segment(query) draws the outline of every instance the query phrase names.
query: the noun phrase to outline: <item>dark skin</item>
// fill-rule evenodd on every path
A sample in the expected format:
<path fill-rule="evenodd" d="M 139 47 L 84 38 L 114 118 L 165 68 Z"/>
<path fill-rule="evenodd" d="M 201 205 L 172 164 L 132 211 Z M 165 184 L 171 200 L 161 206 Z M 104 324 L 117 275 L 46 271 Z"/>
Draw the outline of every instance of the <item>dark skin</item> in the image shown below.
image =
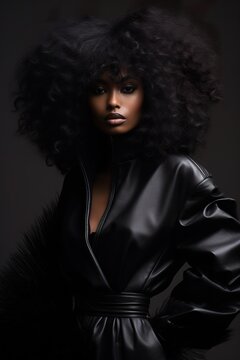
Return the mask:
<path fill-rule="evenodd" d="M 112 135 L 116 135 L 125 133 L 137 126 L 140 120 L 144 94 L 141 80 L 129 74 L 123 69 L 122 69 L 120 81 L 113 81 L 110 74 L 108 72 L 104 72 L 97 83 L 93 87 L 89 96 L 89 104 L 92 116 L 92 120 L 95 126 L 106 134 Z M 111 187 L 112 174 L 110 162 L 111 158 L 107 159 L 103 167 L 99 169 L 96 175 L 92 191 L 92 200 L 89 219 L 90 227 L 90 233 L 95 232 L 108 203 Z M 118 113 L 125 117 L 125 121 L 123 123 L 115 124 L 111 124 L 105 120 L 105 116 L 110 113 Z"/>
<path fill-rule="evenodd" d="M 90 233 L 96 231 L 99 222 L 104 212 L 107 205 L 110 191 L 111 187 L 111 171 L 106 172 L 97 174 L 95 180 L 93 187 L 92 196 L 92 201 L 89 220 L 90 226 Z"/>

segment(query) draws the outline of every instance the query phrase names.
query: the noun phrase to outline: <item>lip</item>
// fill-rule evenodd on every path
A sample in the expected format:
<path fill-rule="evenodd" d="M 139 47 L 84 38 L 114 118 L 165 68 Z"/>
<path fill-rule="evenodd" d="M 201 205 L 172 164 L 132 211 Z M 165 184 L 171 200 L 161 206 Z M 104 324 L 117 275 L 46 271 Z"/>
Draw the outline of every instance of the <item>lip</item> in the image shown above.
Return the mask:
<path fill-rule="evenodd" d="M 108 124 L 116 126 L 119 125 L 123 124 L 126 120 L 127 119 L 122 119 L 116 118 L 118 119 L 111 119 L 111 118 L 105 121 L 108 123 Z"/>
<path fill-rule="evenodd" d="M 126 119 L 124 116 L 118 113 L 109 113 L 105 118 L 105 120 L 116 119 Z"/>

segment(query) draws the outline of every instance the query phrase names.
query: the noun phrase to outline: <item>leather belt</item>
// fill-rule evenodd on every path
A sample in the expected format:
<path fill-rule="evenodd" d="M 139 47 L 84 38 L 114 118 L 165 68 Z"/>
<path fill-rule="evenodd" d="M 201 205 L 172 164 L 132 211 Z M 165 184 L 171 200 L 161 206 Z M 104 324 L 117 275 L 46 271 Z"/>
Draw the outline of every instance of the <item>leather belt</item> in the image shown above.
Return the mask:
<path fill-rule="evenodd" d="M 150 318 L 149 309 L 150 297 L 145 294 L 141 293 L 129 292 L 122 292 L 118 294 L 99 294 L 94 293 L 90 295 L 84 296 L 77 294 L 73 294 L 73 309 L 79 314 L 85 315 L 102 316 L 127 317 L 139 317 Z"/>

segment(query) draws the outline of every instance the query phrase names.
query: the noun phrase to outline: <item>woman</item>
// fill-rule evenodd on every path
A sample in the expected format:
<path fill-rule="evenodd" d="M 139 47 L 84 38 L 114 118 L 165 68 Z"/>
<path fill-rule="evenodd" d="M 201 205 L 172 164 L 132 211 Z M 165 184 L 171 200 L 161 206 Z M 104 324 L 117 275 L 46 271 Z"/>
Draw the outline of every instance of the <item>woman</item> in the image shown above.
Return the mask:
<path fill-rule="evenodd" d="M 25 238 L 25 242 L 2 276 L 2 307 L 6 356 L 18 359 L 22 356 L 34 358 L 73 358 L 125 360 L 132 359 L 156 360 L 202 358 L 205 351 L 227 338 L 229 325 L 240 310 L 240 225 L 236 218 L 235 202 L 220 192 L 208 171 L 189 156 L 203 139 L 208 123 L 210 104 L 220 99 L 216 70 L 215 55 L 201 33 L 186 20 L 155 8 L 146 8 L 110 23 L 90 17 L 58 27 L 26 58 L 20 70 L 19 89 L 15 104 L 20 114 L 19 133 L 27 135 L 39 148 L 46 157 L 48 164 L 54 164 L 65 176 L 63 187 L 59 200 L 44 211 L 44 215 Z M 179 269 L 187 262 L 190 266 L 184 273 L 183 279 L 175 288 L 160 310 L 151 318 L 148 308 L 150 298 L 165 289 Z M 12 349 L 9 343 L 17 343 L 17 348 Z"/>

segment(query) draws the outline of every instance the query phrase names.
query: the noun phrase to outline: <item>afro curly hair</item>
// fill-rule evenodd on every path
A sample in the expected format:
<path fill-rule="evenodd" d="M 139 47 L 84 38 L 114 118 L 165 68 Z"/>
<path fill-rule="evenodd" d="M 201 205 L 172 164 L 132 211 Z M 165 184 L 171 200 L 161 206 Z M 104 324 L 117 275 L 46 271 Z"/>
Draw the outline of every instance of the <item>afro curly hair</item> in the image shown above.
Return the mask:
<path fill-rule="evenodd" d="M 147 157 L 154 153 L 164 157 L 170 153 L 193 153 L 197 145 L 203 143 L 209 120 L 209 106 L 221 98 L 217 67 L 217 56 L 206 34 L 200 29 L 195 27 L 189 19 L 162 9 L 150 6 L 110 21 L 100 19 L 90 16 L 85 16 L 76 21 L 66 21 L 55 26 L 39 45 L 29 52 L 19 65 L 17 76 L 17 88 L 14 99 L 15 110 L 19 113 L 17 133 L 26 135 L 43 152 L 47 165 L 55 165 L 64 175 L 76 161 L 75 146 L 76 142 L 86 143 L 91 135 L 91 125 L 87 103 L 88 89 L 105 69 L 117 76 L 123 66 L 142 80 L 144 91 L 144 102 L 141 125 L 146 137 L 144 153 Z"/>

